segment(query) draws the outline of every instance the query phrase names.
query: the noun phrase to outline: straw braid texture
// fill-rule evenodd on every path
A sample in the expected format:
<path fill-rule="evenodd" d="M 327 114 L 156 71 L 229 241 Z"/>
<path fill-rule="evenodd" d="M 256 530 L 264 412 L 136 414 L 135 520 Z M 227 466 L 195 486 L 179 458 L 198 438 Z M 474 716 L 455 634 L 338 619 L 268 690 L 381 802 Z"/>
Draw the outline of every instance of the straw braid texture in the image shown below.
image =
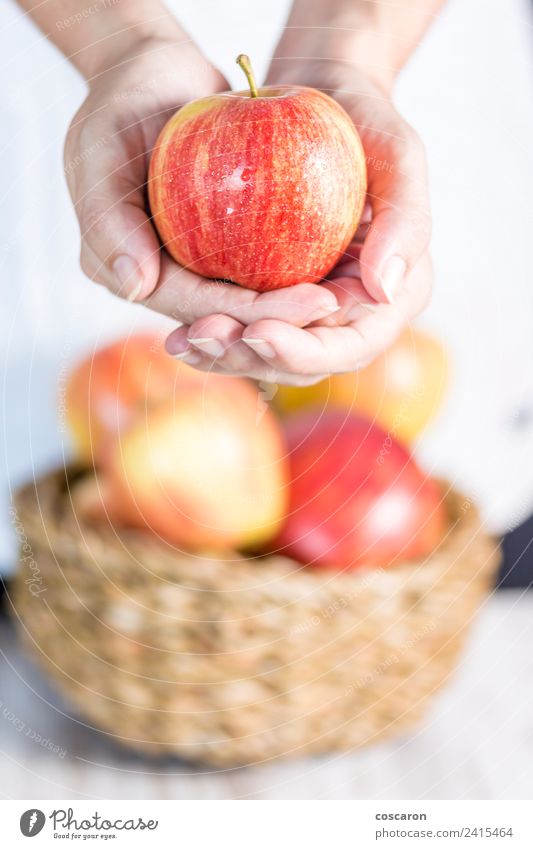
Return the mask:
<path fill-rule="evenodd" d="M 345 573 L 307 568 L 278 555 L 252 560 L 181 553 L 146 533 L 83 525 L 72 507 L 66 475 L 60 471 L 20 490 L 16 499 L 17 517 L 31 546 L 32 573 L 23 559 L 14 592 L 14 612 L 26 644 L 79 714 L 123 744 L 153 755 L 172 755 L 221 767 L 261 761 L 274 757 L 348 750 L 411 727 L 421 718 L 428 699 L 451 675 L 477 609 L 490 587 L 500 558 L 497 543 L 483 532 L 473 504 L 443 484 L 451 528 L 441 546 L 423 562 L 405 563 L 381 570 L 359 570 Z"/>

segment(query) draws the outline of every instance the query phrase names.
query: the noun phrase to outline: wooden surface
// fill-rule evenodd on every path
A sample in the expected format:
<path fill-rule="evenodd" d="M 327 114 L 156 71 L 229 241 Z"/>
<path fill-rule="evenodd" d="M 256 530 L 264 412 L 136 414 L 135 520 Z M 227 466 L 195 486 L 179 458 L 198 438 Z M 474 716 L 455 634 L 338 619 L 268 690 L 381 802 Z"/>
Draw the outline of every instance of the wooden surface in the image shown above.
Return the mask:
<path fill-rule="evenodd" d="M 507 591 L 493 595 L 480 615 L 470 639 L 469 648 L 452 682 L 435 700 L 423 726 L 412 736 L 354 753 L 328 758 L 299 760 L 217 773 L 195 770 L 177 761 L 147 762 L 114 747 L 104 735 L 87 728 L 69 714 L 69 710 L 20 651 L 10 625 L 0 624 L 0 797 L 27 799 L 91 798 L 258 799 L 489 798 L 532 799 L 533 792 L 533 594 Z"/>

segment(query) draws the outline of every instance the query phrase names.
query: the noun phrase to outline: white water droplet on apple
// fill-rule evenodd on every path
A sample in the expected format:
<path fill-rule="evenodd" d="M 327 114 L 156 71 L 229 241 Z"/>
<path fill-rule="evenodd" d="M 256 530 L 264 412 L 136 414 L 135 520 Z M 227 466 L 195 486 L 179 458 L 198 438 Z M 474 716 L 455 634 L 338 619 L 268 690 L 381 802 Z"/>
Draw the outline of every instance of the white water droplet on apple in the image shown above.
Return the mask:
<path fill-rule="evenodd" d="M 234 211 L 234 208 L 232 207 L 227 207 L 226 211 L 227 215 L 231 215 Z"/>
<path fill-rule="evenodd" d="M 242 179 L 244 174 L 246 177 L 247 168 L 243 165 L 238 165 L 232 172 L 223 179 L 223 184 L 225 189 L 241 191 L 246 185 L 248 178 Z"/>

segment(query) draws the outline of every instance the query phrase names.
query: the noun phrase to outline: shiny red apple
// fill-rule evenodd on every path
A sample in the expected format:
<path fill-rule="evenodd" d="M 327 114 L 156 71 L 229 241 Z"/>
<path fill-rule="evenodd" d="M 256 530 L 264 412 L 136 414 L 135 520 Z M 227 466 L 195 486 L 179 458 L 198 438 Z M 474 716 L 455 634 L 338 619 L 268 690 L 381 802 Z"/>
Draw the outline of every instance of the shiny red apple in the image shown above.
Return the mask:
<path fill-rule="evenodd" d="M 279 547 L 304 564 L 348 569 L 367 565 L 386 567 L 398 560 L 421 558 L 431 552 L 441 539 L 446 527 L 446 514 L 439 485 L 423 473 L 405 448 L 385 431 L 363 418 L 337 412 L 315 412 L 302 413 L 289 420 L 287 430 L 289 448 L 291 486 L 288 517 L 278 540 Z"/>
<path fill-rule="evenodd" d="M 237 59 L 247 74 L 251 91 L 221 93 L 189 103 L 177 111 L 162 130 L 151 157 L 148 186 L 150 207 L 160 237 L 175 261 L 205 277 L 225 279 L 261 292 L 305 282 L 318 282 L 334 267 L 353 237 L 362 212 L 366 189 L 366 169 L 363 149 L 355 126 L 341 106 L 326 94 L 312 88 L 283 86 L 256 88 L 247 57 Z"/>

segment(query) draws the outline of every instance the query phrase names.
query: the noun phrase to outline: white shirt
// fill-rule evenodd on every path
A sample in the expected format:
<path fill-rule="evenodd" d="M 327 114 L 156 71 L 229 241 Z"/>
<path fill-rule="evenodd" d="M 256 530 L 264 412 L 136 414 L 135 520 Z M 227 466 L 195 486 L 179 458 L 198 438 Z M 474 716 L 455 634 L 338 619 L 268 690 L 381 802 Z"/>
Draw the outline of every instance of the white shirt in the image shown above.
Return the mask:
<path fill-rule="evenodd" d="M 478 498 L 490 527 L 501 531 L 533 511 L 533 260 L 532 256 L 533 140 L 533 19 L 528 0 L 451 0 L 400 78 L 396 99 L 400 110 L 420 133 L 428 148 L 434 220 L 433 255 L 437 274 L 434 300 L 421 322 L 448 344 L 453 362 L 452 384 L 441 415 L 416 448 L 427 468 L 450 479 Z M 15 540 L 6 514 L 11 492 L 19 484 L 64 461 L 71 447 L 57 419 L 56 398 L 67 370 L 76 359 L 107 340 L 143 327 L 172 322 L 120 301 L 85 279 L 78 266 L 79 236 L 62 169 L 62 148 L 67 127 L 86 90 L 81 78 L 11 2 L 4 2 L 0 10 L 0 269 L 1 277 L 0 344 L 2 351 L 3 458 L 0 485 L 0 568 L 14 566 Z M 288 8 L 288 0 L 270 0 L 250 6 L 248 0 L 203 0 L 179 10 L 180 21 L 233 84 L 240 85 L 234 57 L 243 50 L 252 55 L 259 78 L 264 73 Z"/>

